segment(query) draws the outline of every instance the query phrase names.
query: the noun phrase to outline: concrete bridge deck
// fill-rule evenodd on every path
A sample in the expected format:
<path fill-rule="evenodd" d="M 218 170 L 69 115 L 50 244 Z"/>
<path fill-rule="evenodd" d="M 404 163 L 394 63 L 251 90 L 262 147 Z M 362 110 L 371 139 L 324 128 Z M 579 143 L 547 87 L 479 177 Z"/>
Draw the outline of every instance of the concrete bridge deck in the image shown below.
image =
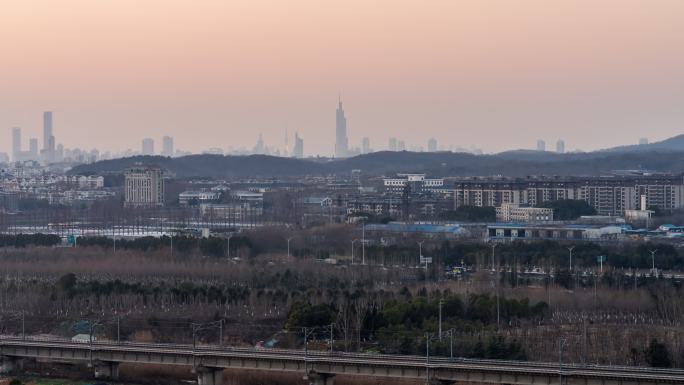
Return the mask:
<path fill-rule="evenodd" d="M 104 341 L 89 343 L 73 342 L 69 340 L 28 338 L 24 339 L 2 337 L 0 341 L 0 354 L 3 359 L 0 371 L 9 371 L 15 369 L 23 359 L 34 359 L 70 362 L 87 362 L 94 368 L 96 376 L 106 378 L 117 378 L 119 363 L 159 364 L 191 366 L 197 374 L 199 385 L 221 385 L 223 368 L 236 369 L 299 372 L 311 383 L 317 385 L 332 385 L 336 375 L 415 379 L 431 383 L 446 384 L 460 382 L 531 385 L 544 384 L 595 385 L 629 385 L 684 384 L 684 370 L 613 366 L 573 365 L 555 363 L 460 359 L 413 356 L 347 353 L 275 349 L 263 349 L 210 346 L 197 346 L 172 344 L 120 343 Z"/>

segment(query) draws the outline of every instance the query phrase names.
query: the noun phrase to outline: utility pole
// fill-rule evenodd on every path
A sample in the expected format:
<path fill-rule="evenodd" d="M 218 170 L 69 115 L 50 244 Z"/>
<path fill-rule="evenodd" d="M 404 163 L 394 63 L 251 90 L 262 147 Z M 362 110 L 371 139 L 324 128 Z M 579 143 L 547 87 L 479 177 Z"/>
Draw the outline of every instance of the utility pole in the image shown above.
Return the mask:
<path fill-rule="evenodd" d="M 442 339 L 442 311 L 443 301 L 441 298 L 439 301 L 439 330 L 438 332 L 440 343 Z"/>
<path fill-rule="evenodd" d="M 450 338 L 450 360 L 453 361 L 453 345 L 454 331 L 456 331 L 452 328 L 449 332 Z"/>
<path fill-rule="evenodd" d="M 219 322 L 219 347 L 223 347 L 223 329 L 224 319 L 221 319 Z"/>
<path fill-rule="evenodd" d="M 365 236 L 365 217 L 362 221 L 362 265 L 365 265 L 365 247 L 366 243 Z"/>
<path fill-rule="evenodd" d="M 429 385 L 430 381 L 429 371 L 430 357 L 430 350 L 429 352 L 430 344 L 430 337 L 429 333 L 425 333 L 426 343 L 426 370 L 425 368 L 426 375 L 426 385 Z"/>
<path fill-rule="evenodd" d="M 25 340 L 26 336 L 25 335 L 25 312 L 23 309 L 21 314 L 22 318 L 22 340 Z"/>
<path fill-rule="evenodd" d="M 656 276 L 657 278 L 657 273 L 655 267 L 655 255 L 657 251 L 657 249 L 653 250 L 649 250 L 650 254 L 651 252 L 652 262 L 652 272 L 655 278 Z"/>
<path fill-rule="evenodd" d="M 587 365 L 587 317 L 585 313 L 582 320 L 583 322 L 583 327 L 582 348 L 582 365 L 585 366 Z"/>
<path fill-rule="evenodd" d="M 173 256 L 173 234 L 171 234 L 170 237 L 170 252 L 172 258 Z"/>
<path fill-rule="evenodd" d="M 559 338 L 559 385 L 563 385 L 562 376 L 562 364 L 563 348 L 566 341 L 564 338 Z"/>
<path fill-rule="evenodd" d="M 117 344 L 120 344 L 120 317 L 121 316 L 117 317 Z"/>
<path fill-rule="evenodd" d="M 358 242 L 358 239 L 355 239 L 351 241 L 351 247 L 352 245 L 351 252 L 351 263 L 353 266 L 354 262 L 354 245 L 357 240 Z"/>
<path fill-rule="evenodd" d="M 313 332 L 316 329 L 314 328 L 303 327 L 304 333 L 304 356 L 305 370 L 305 374 L 307 377 L 309 373 L 308 370 L 308 338 L 309 334 Z"/>
<path fill-rule="evenodd" d="M 332 356 L 333 352 L 334 336 L 334 324 L 330 324 L 330 336 L 329 340 L 330 346 L 330 353 Z"/>

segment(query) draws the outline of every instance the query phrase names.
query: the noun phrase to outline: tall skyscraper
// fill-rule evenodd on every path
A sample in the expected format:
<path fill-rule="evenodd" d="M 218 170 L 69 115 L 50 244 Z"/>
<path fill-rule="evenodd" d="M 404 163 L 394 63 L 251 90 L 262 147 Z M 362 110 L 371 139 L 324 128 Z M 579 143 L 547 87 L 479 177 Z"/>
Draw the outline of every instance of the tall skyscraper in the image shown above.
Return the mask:
<path fill-rule="evenodd" d="M 303 139 L 299 137 L 297 132 L 296 131 L 294 138 L 294 144 L 292 152 L 292 156 L 296 158 L 303 158 L 304 156 L 304 146 Z"/>
<path fill-rule="evenodd" d="M 45 111 L 43 114 L 43 148 L 41 152 L 42 158 L 45 163 L 49 163 L 54 161 L 55 147 L 55 140 L 53 132 L 53 115 L 52 111 Z"/>
<path fill-rule="evenodd" d="M 142 140 L 142 154 L 145 155 L 154 155 L 154 140 L 150 138 L 146 138 Z"/>
<path fill-rule="evenodd" d="M 648 138 L 642 137 L 644 138 L 640 138 L 638 143 L 640 144 L 638 145 L 647 145 L 649 143 Z"/>
<path fill-rule="evenodd" d="M 544 140 L 538 139 L 537 142 L 537 148 L 536 146 L 537 151 L 546 151 L 546 144 Z"/>
<path fill-rule="evenodd" d="M 20 160 L 21 156 L 21 128 L 17 127 L 13 127 L 15 128 L 12 128 L 12 160 L 15 162 Z"/>
<path fill-rule="evenodd" d="M 341 100 L 339 100 L 338 105 L 336 112 L 336 134 L 335 153 L 335 157 L 340 158 L 346 157 L 348 152 L 347 124 L 346 119 Z"/>
<path fill-rule="evenodd" d="M 435 138 L 431 138 L 428 140 L 427 149 L 428 147 L 428 152 L 437 152 L 438 146 L 437 141 Z"/>
<path fill-rule="evenodd" d="M 406 151 L 406 145 L 404 141 L 400 140 L 398 140 L 397 143 L 397 151 Z"/>
<path fill-rule="evenodd" d="M 391 137 L 389 138 L 388 149 L 390 151 L 397 151 L 397 140 L 395 137 Z"/>
<path fill-rule="evenodd" d="M 362 140 L 362 146 L 361 153 L 363 154 L 367 154 L 371 152 L 370 145 L 370 141 L 368 137 L 364 137 Z"/>
<path fill-rule="evenodd" d="M 49 144 L 51 135 L 53 137 L 53 117 L 51 111 L 45 111 L 43 114 L 43 150 L 47 152 L 50 150 Z"/>
<path fill-rule="evenodd" d="M 173 137 L 168 136 L 164 136 L 162 140 L 162 150 L 161 155 L 170 157 L 173 156 L 174 150 L 174 146 Z"/>
<path fill-rule="evenodd" d="M 260 133 L 256 144 L 253 150 L 253 153 L 256 154 L 264 154 L 265 152 L 265 147 L 262 134 Z"/>
<path fill-rule="evenodd" d="M 29 150 L 30 156 L 32 160 L 37 160 L 39 155 L 38 144 L 38 139 L 36 138 L 30 138 L 29 143 Z"/>
<path fill-rule="evenodd" d="M 559 139 L 556 144 L 556 152 L 560 154 L 566 153 L 565 152 L 565 142 L 561 139 Z"/>

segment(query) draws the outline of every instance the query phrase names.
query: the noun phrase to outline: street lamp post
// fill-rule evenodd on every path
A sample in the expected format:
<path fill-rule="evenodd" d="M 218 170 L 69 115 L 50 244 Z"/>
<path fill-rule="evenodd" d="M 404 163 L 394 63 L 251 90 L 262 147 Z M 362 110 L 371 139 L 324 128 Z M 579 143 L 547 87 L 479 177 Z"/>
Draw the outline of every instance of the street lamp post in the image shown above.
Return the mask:
<path fill-rule="evenodd" d="M 287 244 L 287 255 L 289 259 L 290 256 L 290 243 L 293 238 L 294 237 L 288 237 L 290 238 L 286 238 Z"/>
<path fill-rule="evenodd" d="M 572 265 L 572 259 L 573 251 L 575 247 L 576 246 L 570 246 L 572 247 L 568 247 L 569 253 L 569 269 L 571 273 L 573 268 Z"/>
<path fill-rule="evenodd" d="M 230 241 L 232 237 L 232 234 L 229 234 L 227 238 L 227 258 L 230 259 Z"/>
<path fill-rule="evenodd" d="M 365 265 L 365 247 L 366 243 L 365 234 L 365 217 L 362 221 L 362 265 Z"/>
<path fill-rule="evenodd" d="M 353 266 L 354 262 L 354 244 L 360 239 L 355 239 L 351 241 L 351 263 Z"/>
<path fill-rule="evenodd" d="M 496 292 L 496 298 L 497 320 L 497 330 L 499 329 L 500 325 L 500 309 L 499 276 L 499 271 L 498 264 L 497 263 L 495 280 L 496 280 L 495 284 Z M 491 245 L 492 249 L 492 265 L 494 268 L 495 253 L 495 249 L 497 245 L 498 244 L 494 243 Z"/>
<path fill-rule="evenodd" d="M 655 262 L 655 255 L 657 251 L 657 249 L 653 250 L 649 250 L 650 254 L 651 252 L 652 262 L 652 272 L 656 277 Z"/>
<path fill-rule="evenodd" d="M 422 250 L 422 246 L 424 242 L 425 241 L 421 241 L 417 242 L 419 246 L 419 262 L 418 266 L 420 266 L 420 264 L 423 260 Z M 427 262 L 425 268 L 427 272 Z"/>
<path fill-rule="evenodd" d="M 439 315 L 438 332 L 439 340 L 441 343 L 442 339 L 442 308 L 444 301 L 441 299 L 440 298 L 439 305 Z"/>

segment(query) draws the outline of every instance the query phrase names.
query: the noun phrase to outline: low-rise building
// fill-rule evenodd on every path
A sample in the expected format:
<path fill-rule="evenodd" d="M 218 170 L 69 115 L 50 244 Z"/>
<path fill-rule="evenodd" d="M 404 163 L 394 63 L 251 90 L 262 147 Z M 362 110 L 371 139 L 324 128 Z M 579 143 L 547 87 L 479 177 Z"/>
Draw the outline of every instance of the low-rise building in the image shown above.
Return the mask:
<path fill-rule="evenodd" d="M 434 179 L 426 178 L 426 174 L 398 174 L 395 178 L 383 178 L 383 184 L 386 191 L 392 193 L 404 193 L 408 187 L 412 193 L 432 192 L 444 189 L 444 179 L 440 178 Z"/>
<path fill-rule="evenodd" d="M 182 206 L 192 206 L 205 203 L 216 202 L 219 200 L 221 195 L 220 192 L 214 191 L 185 191 L 179 194 L 179 204 Z"/>
<path fill-rule="evenodd" d="M 487 240 L 492 241 L 498 240 L 503 241 L 548 240 L 568 241 L 591 240 L 616 240 L 622 238 L 626 230 L 631 229 L 631 227 L 626 225 L 583 225 L 535 224 L 513 223 L 499 223 L 495 224 L 487 225 Z"/>
<path fill-rule="evenodd" d="M 505 203 L 498 207 L 496 207 L 496 217 L 497 221 L 502 222 L 536 223 L 541 222 L 552 222 L 554 219 L 553 214 L 553 209 L 549 208 L 545 208 L 521 206 L 516 204 Z"/>

